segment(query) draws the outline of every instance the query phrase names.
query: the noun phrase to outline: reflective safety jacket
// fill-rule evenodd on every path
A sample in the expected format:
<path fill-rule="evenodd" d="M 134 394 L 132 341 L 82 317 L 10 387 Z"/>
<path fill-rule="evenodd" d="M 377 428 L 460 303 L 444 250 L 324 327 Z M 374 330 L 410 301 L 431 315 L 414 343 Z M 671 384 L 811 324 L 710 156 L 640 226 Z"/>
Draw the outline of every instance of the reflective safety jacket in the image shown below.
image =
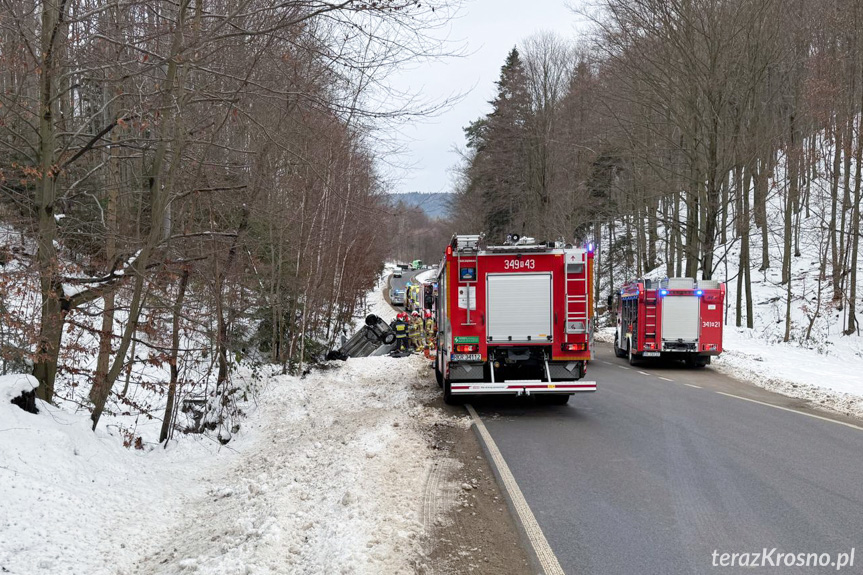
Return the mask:
<path fill-rule="evenodd" d="M 407 337 L 408 333 L 408 325 L 406 322 L 397 319 L 392 322 L 390 326 L 394 333 L 397 339 L 403 339 Z"/>

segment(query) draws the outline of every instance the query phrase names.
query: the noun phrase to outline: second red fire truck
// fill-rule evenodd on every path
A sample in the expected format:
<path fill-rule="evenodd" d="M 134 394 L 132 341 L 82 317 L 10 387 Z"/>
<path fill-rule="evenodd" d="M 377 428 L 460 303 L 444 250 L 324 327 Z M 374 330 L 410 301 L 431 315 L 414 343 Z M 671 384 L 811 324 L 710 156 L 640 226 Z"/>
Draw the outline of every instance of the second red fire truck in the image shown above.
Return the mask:
<path fill-rule="evenodd" d="M 594 255 L 592 246 L 580 248 L 562 243 L 539 243 L 512 234 L 503 246 L 483 246 L 479 235 L 455 235 L 448 247 L 438 273 L 439 294 L 436 308 L 438 330 L 435 369 L 438 382 L 444 389 L 444 400 L 451 403 L 457 396 L 483 394 L 541 395 L 556 403 L 565 404 L 574 392 L 596 391 L 596 382 L 584 380 L 588 361 L 593 358 L 594 305 L 592 292 Z"/>
<path fill-rule="evenodd" d="M 666 278 L 662 280 L 639 280 L 625 284 L 616 296 L 617 322 L 614 345 L 615 354 L 619 357 L 627 357 L 632 365 L 642 358 L 660 358 L 683 359 L 692 367 L 702 367 L 710 363 L 710 358 L 721 354 L 725 291 L 725 285 L 713 280 L 695 280 L 691 278 Z"/>

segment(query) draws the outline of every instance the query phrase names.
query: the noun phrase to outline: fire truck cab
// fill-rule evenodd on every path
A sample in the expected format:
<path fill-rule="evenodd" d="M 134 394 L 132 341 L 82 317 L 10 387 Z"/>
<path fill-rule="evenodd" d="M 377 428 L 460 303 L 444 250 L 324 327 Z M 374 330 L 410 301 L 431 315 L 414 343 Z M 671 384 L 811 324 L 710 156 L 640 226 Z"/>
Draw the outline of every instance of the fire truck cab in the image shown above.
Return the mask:
<path fill-rule="evenodd" d="M 724 310 L 725 285 L 713 280 L 696 280 L 692 278 L 666 278 L 659 281 L 646 279 L 629 282 L 622 287 L 616 297 L 617 322 L 614 345 L 616 357 L 627 357 L 632 365 L 644 358 L 684 359 L 691 367 L 703 367 L 710 363 L 710 358 L 721 354 Z"/>
<path fill-rule="evenodd" d="M 579 248 L 563 243 L 536 243 L 530 238 L 509 237 L 503 246 L 483 246 L 479 235 L 455 235 L 448 247 L 438 271 L 436 376 L 447 403 L 452 403 L 457 396 L 482 394 L 543 395 L 552 402 L 564 404 L 574 392 L 596 391 L 596 382 L 583 380 L 589 359 L 594 358 L 593 247 Z"/>

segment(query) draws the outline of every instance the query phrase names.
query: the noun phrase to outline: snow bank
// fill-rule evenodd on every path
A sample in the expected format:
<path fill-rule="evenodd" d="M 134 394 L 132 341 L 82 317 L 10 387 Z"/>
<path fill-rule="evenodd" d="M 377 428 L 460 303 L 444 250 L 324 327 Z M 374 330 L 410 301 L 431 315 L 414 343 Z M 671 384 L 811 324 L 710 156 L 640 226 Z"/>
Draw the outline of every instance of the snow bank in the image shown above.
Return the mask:
<path fill-rule="evenodd" d="M 418 356 L 401 359 L 379 357 L 339 362 L 306 377 L 272 376 L 257 403 L 243 406 L 251 415 L 225 449 L 200 437 L 184 436 L 167 450 L 123 449 L 119 438 L 102 431 L 92 432 L 88 415 L 71 414 L 39 401 L 39 415 L 28 413 L 9 403 L 9 398 L 34 387 L 29 375 L 0 378 L 0 572 L 19 575 L 68 574 L 114 575 L 190 573 L 220 575 L 243 573 L 414 573 L 424 563 L 429 525 L 423 511 L 427 477 L 440 452 L 429 447 L 430 431 L 436 424 L 466 424 L 464 419 L 451 419 L 426 405 L 438 392 L 426 360 Z"/>
<path fill-rule="evenodd" d="M 414 277 L 415 283 L 423 283 L 435 280 L 437 273 L 438 269 L 434 268 L 429 270 L 424 271 L 418 274 Z"/>
<path fill-rule="evenodd" d="M 206 495 L 188 503 L 184 511 L 185 519 L 165 542 L 165 551 L 147 557 L 138 573 L 152 574 L 319 573 L 379 574 L 414 573 L 423 561 L 425 527 L 422 521 L 424 484 L 437 454 L 429 446 L 428 429 L 446 419 L 439 410 L 424 406 L 437 390 L 425 361 L 417 356 L 404 359 L 378 357 L 349 360 L 303 378 L 284 376 L 274 378 L 260 401 L 260 413 L 249 422 L 251 443 L 242 447 L 242 456 L 232 466 L 206 478 Z"/>
<path fill-rule="evenodd" d="M 5 376 L 0 379 L 0 541 L 0 572 L 27 575 L 71 573 L 114 574 L 117 566 L 132 562 L 161 519 L 168 518 L 179 494 L 193 488 L 191 471 L 206 452 L 198 449 L 198 458 L 188 451 L 165 454 L 160 450 L 149 453 L 125 449 L 118 438 L 101 431 L 91 432 L 89 416 L 67 413 L 45 402 L 37 402 L 40 414 L 31 414 L 10 403 L 10 398 L 35 387 L 36 380 L 29 376 Z"/>
<path fill-rule="evenodd" d="M 17 374 L 13 375 L 0 376 L 0 401 L 3 405 L 0 409 L 0 415 L 7 406 L 14 399 L 21 396 L 22 394 L 33 390 L 38 387 L 38 381 L 35 377 L 28 375 Z"/>
<path fill-rule="evenodd" d="M 807 400 L 818 406 L 849 415 L 863 417 L 863 359 L 849 350 L 839 356 L 833 352 L 822 353 L 790 343 L 769 343 L 759 338 L 750 330 L 726 326 L 724 333 L 724 350 L 721 356 L 714 359 L 712 364 L 716 369 L 741 380 L 749 381 L 759 386 L 788 396 Z"/>

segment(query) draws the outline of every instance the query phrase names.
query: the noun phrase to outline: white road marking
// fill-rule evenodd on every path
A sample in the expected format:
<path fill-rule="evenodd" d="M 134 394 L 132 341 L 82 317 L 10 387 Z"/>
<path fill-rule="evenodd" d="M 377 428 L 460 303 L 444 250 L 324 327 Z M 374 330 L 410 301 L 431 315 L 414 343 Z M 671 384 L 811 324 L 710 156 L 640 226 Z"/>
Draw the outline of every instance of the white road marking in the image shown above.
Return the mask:
<path fill-rule="evenodd" d="M 613 363 L 608 361 L 602 360 L 601 359 L 602 363 L 604 363 L 610 365 Z"/>
<path fill-rule="evenodd" d="M 619 365 L 617 366 L 622 369 L 629 370 L 630 368 L 625 366 Z"/>
<path fill-rule="evenodd" d="M 535 518 L 516 481 L 503 457 L 483 422 L 471 404 L 466 404 L 467 409 L 471 416 L 489 452 L 501 478 L 505 489 L 513 504 L 519 520 L 540 563 L 545 575 L 564 575 L 564 572 Z"/>
<path fill-rule="evenodd" d="M 650 373 L 642 371 L 638 371 L 639 374 L 645 375 L 647 376 L 651 375 Z"/>
<path fill-rule="evenodd" d="M 692 384 L 688 384 L 686 382 L 684 385 L 688 386 L 693 388 L 702 389 L 702 387 L 697 385 Z"/>
<path fill-rule="evenodd" d="M 673 382 L 674 380 L 660 376 L 657 376 L 659 379 L 670 382 Z"/>
<path fill-rule="evenodd" d="M 756 400 L 718 391 L 715 393 L 722 395 L 754 403 L 805 416 L 845 426 L 861 431 L 863 431 L 863 427 L 848 423 L 808 413 Z"/>

